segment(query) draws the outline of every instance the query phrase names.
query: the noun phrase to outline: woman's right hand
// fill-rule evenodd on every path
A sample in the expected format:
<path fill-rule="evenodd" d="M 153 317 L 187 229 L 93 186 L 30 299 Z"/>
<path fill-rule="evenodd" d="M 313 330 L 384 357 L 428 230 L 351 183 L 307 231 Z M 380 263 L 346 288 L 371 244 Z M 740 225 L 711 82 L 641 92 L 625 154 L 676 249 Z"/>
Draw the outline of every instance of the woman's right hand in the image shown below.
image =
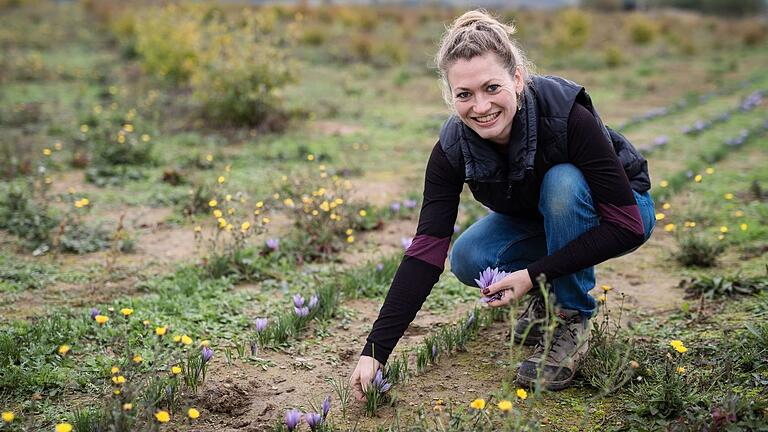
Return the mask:
<path fill-rule="evenodd" d="M 364 393 L 375 377 L 377 371 L 382 365 L 372 357 L 368 356 L 361 356 L 355 369 L 350 379 L 350 384 L 357 400 L 362 401 L 365 397 Z"/>

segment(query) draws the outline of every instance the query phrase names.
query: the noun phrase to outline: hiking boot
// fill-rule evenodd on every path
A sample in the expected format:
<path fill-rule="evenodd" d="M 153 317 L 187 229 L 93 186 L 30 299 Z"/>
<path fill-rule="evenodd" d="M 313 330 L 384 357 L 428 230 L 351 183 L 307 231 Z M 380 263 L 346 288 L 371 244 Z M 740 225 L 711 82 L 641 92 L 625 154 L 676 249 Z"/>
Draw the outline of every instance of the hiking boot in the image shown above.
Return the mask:
<path fill-rule="evenodd" d="M 542 339 L 541 325 L 546 315 L 546 306 L 542 295 L 534 292 L 530 297 L 529 303 L 523 311 L 518 317 L 514 331 L 514 342 L 518 343 L 522 342 L 525 345 L 537 345 Z"/>
<path fill-rule="evenodd" d="M 531 387 L 539 379 L 544 388 L 551 390 L 560 390 L 569 386 L 588 350 L 588 339 L 590 334 L 589 319 L 580 315 L 579 311 L 563 309 L 557 314 L 558 324 L 554 332 L 550 349 L 545 355 L 545 349 L 543 341 L 537 345 L 532 356 L 523 362 L 518 370 L 517 383 L 522 386 Z M 537 377 L 539 370 L 541 375 Z"/>

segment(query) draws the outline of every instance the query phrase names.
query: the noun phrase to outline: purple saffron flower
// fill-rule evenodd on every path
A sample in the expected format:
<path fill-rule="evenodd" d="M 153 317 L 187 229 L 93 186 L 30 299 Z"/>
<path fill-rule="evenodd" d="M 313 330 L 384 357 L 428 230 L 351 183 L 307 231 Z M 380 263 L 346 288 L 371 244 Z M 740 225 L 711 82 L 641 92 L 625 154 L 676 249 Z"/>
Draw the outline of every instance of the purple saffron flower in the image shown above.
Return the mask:
<path fill-rule="evenodd" d="M 315 308 L 318 304 L 319 303 L 319 299 L 317 295 L 315 294 L 313 294 L 310 298 L 309 302 L 308 303 L 308 307 L 310 310 Z"/>
<path fill-rule="evenodd" d="M 295 294 L 293 297 L 293 301 L 294 305 L 296 308 L 300 308 L 304 305 L 305 299 L 299 294 Z"/>
<path fill-rule="evenodd" d="M 469 328 L 470 327 L 474 324 L 475 319 L 475 315 L 473 310 L 468 317 L 466 322 L 465 323 L 465 328 Z"/>
<path fill-rule="evenodd" d="M 415 208 L 417 203 L 416 200 L 408 199 L 407 199 L 403 201 L 404 208 L 411 209 Z"/>
<path fill-rule="evenodd" d="M 301 421 L 301 412 L 295 408 L 290 410 L 286 411 L 285 418 L 285 423 L 287 428 L 289 432 L 291 432 L 298 426 Z"/>
<path fill-rule="evenodd" d="M 321 426 L 323 420 L 321 415 L 317 413 L 305 413 L 304 417 L 311 430 L 314 431 L 319 427 Z"/>
<path fill-rule="evenodd" d="M 266 328 L 268 323 L 268 319 L 266 318 L 257 318 L 255 321 L 256 330 L 259 332 L 263 332 Z"/>
<path fill-rule="evenodd" d="M 382 394 L 386 392 L 391 388 L 391 384 L 387 383 L 385 378 L 383 376 L 381 369 L 379 369 L 376 373 L 375 377 L 371 384 L 374 390 Z"/>
<path fill-rule="evenodd" d="M 206 346 L 204 346 L 201 351 L 201 355 L 202 357 L 203 363 L 207 363 L 213 356 L 213 354 L 214 354 L 212 349 Z"/>
<path fill-rule="evenodd" d="M 401 244 L 404 250 L 407 250 L 411 245 L 413 241 L 413 238 L 407 237 L 401 237 Z"/>
<path fill-rule="evenodd" d="M 394 202 L 390 205 L 390 209 L 394 212 L 396 213 L 400 211 L 401 205 L 399 202 Z"/>
<path fill-rule="evenodd" d="M 657 137 L 654 141 L 654 146 L 658 146 L 659 147 L 664 146 L 668 144 L 669 140 L 668 136 L 664 135 L 662 135 Z"/>
<path fill-rule="evenodd" d="M 101 314 L 100 310 L 96 308 L 92 308 L 90 312 L 90 315 L 91 319 L 95 319 L 96 316 Z"/>
<path fill-rule="evenodd" d="M 331 397 L 327 396 L 324 400 L 322 404 L 322 416 L 324 420 L 327 416 L 330 410 L 331 406 Z"/>
<path fill-rule="evenodd" d="M 266 246 L 272 251 L 277 251 L 279 248 L 279 239 L 275 238 L 271 238 L 266 240 Z"/>
<path fill-rule="evenodd" d="M 307 317 L 309 314 L 309 308 L 307 307 L 295 307 L 294 310 L 297 316 L 301 317 L 302 318 Z"/>
<path fill-rule="evenodd" d="M 456 223 L 453 227 L 453 233 L 459 233 L 461 231 L 461 227 L 457 224 Z"/>
<path fill-rule="evenodd" d="M 378 263 L 376 266 L 376 271 L 379 272 L 383 271 L 384 267 L 385 266 L 381 263 Z"/>
<path fill-rule="evenodd" d="M 432 350 L 431 355 L 432 353 L 432 358 L 433 362 L 437 357 L 438 353 L 438 349 L 437 346 L 433 344 L 432 346 Z"/>
<path fill-rule="evenodd" d="M 480 272 L 479 279 L 474 279 L 479 288 L 483 289 L 501 280 L 510 274 L 509 273 L 493 268 L 487 267 L 484 271 Z M 502 298 L 502 292 L 500 291 L 489 297 L 482 297 L 481 301 L 486 303 L 492 301 L 498 300 Z"/>

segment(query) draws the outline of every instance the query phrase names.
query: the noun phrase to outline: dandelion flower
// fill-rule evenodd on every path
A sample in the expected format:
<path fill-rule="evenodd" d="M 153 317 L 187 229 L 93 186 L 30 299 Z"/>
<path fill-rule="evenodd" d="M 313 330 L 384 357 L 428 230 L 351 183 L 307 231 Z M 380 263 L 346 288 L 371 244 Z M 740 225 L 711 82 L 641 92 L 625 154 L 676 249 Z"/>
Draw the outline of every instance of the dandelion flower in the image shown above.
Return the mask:
<path fill-rule="evenodd" d="M 178 366 L 172 366 L 171 369 L 171 371 L 173 375 L 177 375 L 181 373 L 182 372 L 182 368 Z"/>
<path fill-rule="evenodd" d="M 733 213 L 734 217 L 742 217 L 744 216 L 744 212 L 740 210 L 738 210 Z"/>
<path fill-rule="evenodd" d="M 485 408 L 486 404 L 485 400 L 480 398 L 474 400 L 470 403 L 470 407 L 477 410 L 481 410 Z"/>
<path fill-rule="evenodd" d="M 601 294 L 597 299 L 600 303 L 605 303 L 607 300 L 607 296 L 605 294 Z"/>
<path fill-rule="evenodd" d="M 714 173 L 714 168 L 710 167 L 708 167 L 705 169 L 705 173 L 710 175 Z"/>
<path fill-rule="evenodd" d="M 180 335 L 174 335 L 173 337 L 173 341 L 179 343 L 177 342 L 181 342 L 181 340 L 182 336 Z"/>
<path fill-rule="evenodd" d="M 655 215 L 655 219 L 658 221 L 663 220 L 665 218 L 665 214 L 663 213 L 656 213 Z"/>
<path fill-rule="evenodd" d="M 123 316 L 127 317 L 133 314 L 134 310 L 131 308 L 122 308 L 120 311 Z"/>
<path fill-rule="evenodd" d="M 69 423 L 64 422 L 66 423 L 60 423 L 55 426 L 55 432 L 72 432 L 73 428 L 73 426 Z"/>
<path fill-rule="evenodd" d="M 100 325 L 104 325 L 109 319 L 109 317 L 104 315 L 96 315 L 94 318 L 95 321 Z"/>
<path fill-rule="evenodd" d="M 138 364 L 142 362 L 143 361 L 143 357 L 139 354 L 136 354 L 132 359 L 133 362 Z"/>
<path fill-rule="evenodd" d="M 609 285 L 605 284 L 601 286 L 601 289 L 606 293 L 611 290 L 614 289 Z"/>
<path fill-rule="evenodd" d="M 676 228 L 676 225 L 673 223 L 669 223 L 671 224 L 666 224 L 664 227 L 665 232 L 674 232 Z"/>
<path fill-rule="evenodd" d="M 212 208 L 217 206 L 218 204 L 217 200 L 213 199 L 208 202 L 209 206 L 212 207 Z"/>
<path fill-rule="evenodd" d="M 732 200 L 734 197 L 735 196 L 731 193 L 726 193 L 724 196 L 725 199 L 728 200 Z"/>
<path fill-rule="evenodd" d="M 193 420 L 198 418 L 200 416 L 200 412 L 197 409 L 193 408 L 189 408 L 187 412 L 188 417 Z"/>
<path fill-rule="evenodd" d="M 719 229 L 720 232 L 723 233 L 727 233 L 729 230 L 727 226 L 721 226 Z"/>
<path fill-rule="evenodd" d="M 740 230 L 743 231 L 747 231 L 748 229 L 748 224 L 744 223 L 740 224 Z"/>
<path fill-rule="evenodd" d="M 112 375 L 116 375 L 120 371 L 119 367 L 115 366 L 112 366 L 111 369 L 111 373 Z"/>
<path fill-rule="evenodd" d="M 223 212 L 219 209 L 215 209 L 213 213 L 214 217 L 218 218 L 217 219 L 222 217 L 223 216 Z"/>
<path fill-rule="evenodd" d="M 157 336 L 164 336 L 167 332 L 167 326 L 163 326 L 161 327 L 157 327 L 155 328 L 155 332 Z"/>
<path fill-rule="evenodd" d="M 181 343 L 185 345 L 190 345 L 192 342 L 192 338 L 186 335 L 182 335 L 180 338 Z"/>
<path fill-rule="evenodd" d="M 499 402 L 498 401 L 497 407 L 503 412 L 507 412 L 511 410 L 512 408 L 512 402 L 506 399 Z"/>
<path fill-rule="evenodd" d="M 346 239 L 347 243 L 353 243 L 355 241 L 355 237 L 351 235 L 348 235 Z"/>
<path fill-rule="evenodd" d="M 664 203 L 662 206 L 663 209 L 666 210 L 667 210 L 671 208 L 671 204 L 667 203 Z"/>
<path fill-rule="evenodd" d="M 217 180 L 218 183 L 221 184 L 225 183 L 226 182 L 226 178 L 223 176 L 219 176 Z"/>
<path fill-rule="evenodd" d="M 248 222 L 243 222 L 241 225 L 241 232 L 245 233 L 250 227 L 252 225 Z"/>
<path fill-rule="evenodd" d="M 64 356 L 69 352 L 71 348 L 69 345 L 65 344 L 62 345 L 58 347 L 58 354 L 62 356 Z"/>
<path fill-rule="evenodd" d="M 367 211 L 365 209 L 361 209 L 359 212 L 359 215 L 362 217 L 366 217 L 367 215 Z"/>
<path fill-rule="evenodd" d="M 521 388 L 518 388 L 516 392 L 517 397 L 523 400 L 527 399 L 528 396 L 527 391 Z"/>
<path fill-rule="evenodd" d="M 123 384 L 126 382 L 126 378 L 122 375 L 120 375 L 112 377 L 112 381 L 113 383 L 118 385 Z"/>
<path fill-rule="evenodd" d="M 48 156 L 49 156 L 53 153 L 52 152 L 50 148 L 47 148 L 43 149 L 43 155 Z"/>
<path fill-rule="evenodd" d="M 669 186 L 669 182 L 667 180 L 663 180 L 659 183 L 660 187 L 665 188 Z"/>
<path fill-rule="evenodd" d="M 170 421 L 170 414 L 166 411 L 162 410 L 157 412 L 154 415 L 157 421 L 161 423 L 166 423 Z"/>
<path fill-rule="evenodd" d="M 308 154 L 306 157 L 307 160 L 309 161 L 313 161 L 315 158 L 316 157 L 312 154 Z"/>
<path fill-rule="evenodd" d="M 672 340 L 671 342 L 670 340 L 670 344 L 677 352 L 681 353 L 685 353 L 688 350 L 684 345 L 682 341 L 678 340 Z"/>
<path fill-rule="evenodd" d="M 684 374 L 685 372 L 685 368 L 683 367 L 677 367 L 676 372 L 679 374 Z"/>
<path fill-rule="evenodd" d="M 699 183 L 701 182 L 703 177 L 701 176 L 703 175 L 698 174 L 694 177 L 694 181 L 697 183 Z"/>
<path fill-rule="evenodd" d="M 194 232 L 196 233 L 200 233 L 202 231 L 202 227 L 199 225 L 198 225 L 194 227 Z"/>
<path fill-rule="evenodd" d="M 113 389 L 113 394 L 115 395 L 119 395 L 121 394 L 121 390 L 119 389 L 115 389 L 114 391 Z"/>
<path fill-rule="evenodd" d="M 2 420 L 6 423 L 10 423 L 14 421 L 15 417 L 14 413 L 10 411 L 3 411 L 1 415 Z"/>

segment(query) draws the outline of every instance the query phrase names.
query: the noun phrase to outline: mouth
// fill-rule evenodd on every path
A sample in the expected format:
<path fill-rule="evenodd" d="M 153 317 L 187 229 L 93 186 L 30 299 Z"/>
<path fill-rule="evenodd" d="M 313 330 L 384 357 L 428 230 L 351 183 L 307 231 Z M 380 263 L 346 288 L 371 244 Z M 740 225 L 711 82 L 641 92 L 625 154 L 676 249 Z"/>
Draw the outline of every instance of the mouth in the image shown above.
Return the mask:
<path fill-rule="evenodd" d="M 497 112 L 495 113 L 489 114 L 484 116 L 476 117 L 472 117 L 472 119 L 476 122 L 481 125 L 485 125 L 493 123 L 496 119 L 500 116 L 501 112 Z"/>

